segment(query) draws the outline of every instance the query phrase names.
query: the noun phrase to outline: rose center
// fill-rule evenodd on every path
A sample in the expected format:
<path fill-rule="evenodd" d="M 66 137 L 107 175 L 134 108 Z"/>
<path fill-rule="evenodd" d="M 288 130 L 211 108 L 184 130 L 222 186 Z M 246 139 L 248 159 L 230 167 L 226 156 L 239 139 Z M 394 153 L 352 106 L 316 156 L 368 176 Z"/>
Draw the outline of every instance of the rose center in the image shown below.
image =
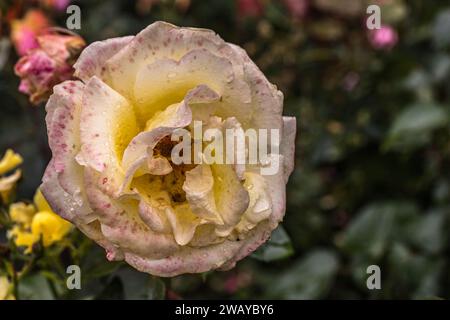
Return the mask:
<path fill-rule="evenodd" d="M 186 172 L 193 169 L 197 165 L 191 164 L 182 164 L 178 165 L 174 164 L 171 160 L 171 154 L 173 147 L 179 142 L 171 141 L 171 137 L 168 135 L 161 139 L 158 143 L 153 150 L 154 157 L 163 157 L 167 159 L 172 167 L 172 171 L 168 174 L 160 176 L 153 176 L 152 174 L 152 179 L 156 178 L 160 178 L 162 182 L 162 189 L 168 192 L 172 201 L 176 203 L 181 203 L 186 201 L 186 196 L 185 192 L 182 188 L 186 178 Z"/>

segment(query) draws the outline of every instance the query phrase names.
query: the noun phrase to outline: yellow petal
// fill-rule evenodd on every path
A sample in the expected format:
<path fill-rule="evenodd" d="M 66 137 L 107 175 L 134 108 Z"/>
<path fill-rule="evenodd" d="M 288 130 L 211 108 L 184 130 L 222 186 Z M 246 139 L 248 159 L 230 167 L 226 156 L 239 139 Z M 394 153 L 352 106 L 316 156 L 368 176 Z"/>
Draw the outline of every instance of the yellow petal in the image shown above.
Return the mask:
<path fill-rule="evenodd" d="M 36 211 L 33 205 L 31 204 L 26 204 L 22 202 L 18 202 L 20 203 L 15 203 L 10 206 L 9 213 L 11 220 L 16 223 L 21 225 L 22 227 L 26 228 L 30 227 L 33 217 Z"/>
<path fill-rule="evenodd" d="M 134 90 L 135 103 L 137 108 L 137 112 L 142 119 L 149 119 L 157 112 L 162 110 L 168 106 L 181 101 L 189 91 L 200 85 L 205 84 L 220 96 L 223 103 L 218 103 L 216 107 L 215 114 L 226 116 L 235 115 L 240 113 L 243 118 L 248 117 L 248 112 L 242 112 L 245 107 L 245 102 L 249 103 L 250 95 L 249 88 L 241 80 L 236 78 L 231 63 L 228 59 L 221 57 L 202 49 L 191 50 L 178 61 L 167 58 L 159 60 L 142 68 L 136 75 L 136 80 Z"/>
<path fill-rule="evenodd" d="M 270 195 L 267 190 L 267 186 L 266 182 L 262 176 L 256 173 L 250 172 L 245 172 L 245 181 L 244 186 L 249 194 L 249 205 L 237 227 L 238 232 L 246 232 L 253 228 L 262 221 L 269 218 L 272 211 L 272 208 Z"/>
<path fill-rule="evenodd" d="M 23 162 L 23 160 L 21 156 L 10 149 L 8 149 L 0 162 L 0 175 L 1 175 L 13 169 L 19 165 Z"/>
<path fill-rule="evenodd" d="M 4 178 L 0 178 L 0 194 L 3 201 L 5 203 L 9 202 L 9 200 L 11 192 L 15 186 L 17 181 L 20 179 L 21 175 L 21 170 L 17 169 L 14 173 Z"/>
<path fill-rule="evenodd" d="M 35 206 L 36 204 L 37 210 L 38 211 L 46 211 L 53 212 L 47 201 L 44 197 L 40 189 L 37 189 L 33 199 Z"/>
<path fill-rule="evenodd" d="M 216 233 L 221 236 L 226 236 L 230 234 L 235 225 L 239 222 L 242 215 L 248 207 L 249 201 L 249 195 L 247 191 L 240 181 L 232 165 L 213 164 L 211 167 L 214 178 L 214 192 L 217 209 L 220 213 L 225 225 L 217 226 Z"/>
<path fill-rule="evenodd" d="M 180 59 L 186 53 L 194 49 L 201 48 L 205 48 L 217 51 L 219 47 L 223 42 L 212 30 L 187 28 L 180 28 L 165 22 L 157 21 L 143 30 L 130 41 L 131 42 L 116 54 L 106 61 L 106 68 L 109 72 L 112 83 L 112 87 L 123 95 L 127 95 L 132 98 L 133 87 L 135 83 L 136 74 L 146 66 L 162 58 L 169 57 L 176 60 Z"/>
<path fill-rule="evenodd" d="M 139 129 L 136 122 L 136 118 L 132 107 L 127 100 L 108 86 L 98 78 L 92 77 L 86 85 L 81 114 L 81 120 L 80 129 L 83 159 L 87 165 L 100 172 L 104 170 L 105 165 L 115 162 L 118 164 L 126 147 L 133 137 L 138 133 Z"/>
<path fill-rule="evenodd" d="M 22 246 L 26 247 L 25 254 L 31 253 L 33 244 L 37 242 L 39 240 L 39 236 L 33 234 L 17 226 L 14 226 L 11 230 L 9 234 L 10 236 L 14 238 L 14 241 L 15 245 L 20 247 Z"/>
<path fill-rule="evenodd" d="M 197 216 L 209 221 L 214 222 L 219 224 L 223 224 L 223 221 L 220 215 L 217 211 L 214 195 L 214 180 L 211 169 L 209 165 L 203 164 L 204 165 L 199 165 L 186 173 L 186 179 L 183 185 L 183 189 L 186 193 L 186 197 L 192 210 Z"/>
<path fill-rule="evenodd" d="M 103 80 L 108 80 L 108 75 L 106 72 L 105 63 L 131 41 L 135 37 L 131 36 L 124 37 L 114 38 L 102 41 L 98 41 L 91 44 L 86 48 L 83 51 L 74 66 L 75 71 L 74 75 L 85 82 L 88 82 L 91 77 L 96 76 Z"/>
<path fill-rule="evenodd" d="M 179 245 L 185 245 L 189 243 L 193 237 L 196 229 L 198 225 L 202 223 L 201 219 L 194 214 L 187 203 L 182 205 L 176 206 L 173 208 L 166 208 L 166 214 L 169 221 L 172 227 L 174 237 L 176 241 Z"/>
<path fill-rule="evenodd" d="M 33 219 L 31 226 L 33 236 L 38 237 L 42 236 L 43 244 L 46 247 L 60 240 L 69 232 L 71 228 L 71 224 L 57 215 L 51 212 L 45 211 L 41 211 L 36 214 Z"/>

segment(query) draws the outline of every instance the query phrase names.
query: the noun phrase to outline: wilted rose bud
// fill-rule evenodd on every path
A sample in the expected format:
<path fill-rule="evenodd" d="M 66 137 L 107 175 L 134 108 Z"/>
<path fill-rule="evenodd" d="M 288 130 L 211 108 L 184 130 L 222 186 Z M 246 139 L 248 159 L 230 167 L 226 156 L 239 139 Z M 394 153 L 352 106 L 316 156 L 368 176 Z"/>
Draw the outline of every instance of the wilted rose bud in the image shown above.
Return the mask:
<path fill-rule="evenodd" d="M 29 10 L 26 14 L 22 19 L 17 19 L 12 21 L 11 26 L 11 38 L 14 45 L 18 54 L 21 56 L 25 55 L 29 50 L 36 48 L 39 46 L 37 39 L 37 35 L 45 29 L 50 26 L 49 20 L 42 11 L 38 10 Z"/>
<path fill-rule="evenodd" d="M 37 38 L 38 48 L 31 50 L 16 63 L 15 68 L 15 72 L 21 79 L 19 87 L 19 91 L 30 96 L 30 100 L 34 105 L 48 98 L 52 91 L 53 86 L 71 78 L 73 74 L 72 64 L 85 44 L 81 37 L 74 35 L 50 34 L 45 34 Z"/>

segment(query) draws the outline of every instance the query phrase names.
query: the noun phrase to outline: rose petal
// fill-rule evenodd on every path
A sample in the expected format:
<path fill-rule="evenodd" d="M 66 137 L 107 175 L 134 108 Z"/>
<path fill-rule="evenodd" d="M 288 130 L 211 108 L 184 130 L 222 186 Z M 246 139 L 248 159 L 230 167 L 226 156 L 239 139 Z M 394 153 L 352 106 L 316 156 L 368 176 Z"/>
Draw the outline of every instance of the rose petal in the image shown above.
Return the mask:
<path fill-rule="evenodd" d="M 153 179 L 151 182 L 148 176 L 141 176 L 133 180 L 133 189 L 135 188 L 140 197 L 139 207 L 138 208 L 141 219 L 155 232 L 167 233 L 171 232 L 171 227 L 168 221 L 164 210 L 171 205 L 170 197 L 167 191 L 161 190 L 162 186 L 162 182 L 161 179 Z"/>
<path fill-rule="evenodd" d="M 287 184 L 288 179 L 294 168 L 295 164 L 294 162 L 295 158 L 295 151 L 296 125 L 296 117 L 283 117 L 283 134 L 282 141 L 280 147 L 280 152 L 283 156 L 284 177 Z"/>
<path fill-rule="evenodd" d="M 229 235 L 234 227 L 239 221 L 242 215 L 248 207 L 249 201 L 249 195 L 247 191 L 241 183 L 236 173 L 231 165 L 215 164 L 211 166 L 214 178 L 214 191 L 217 209 L 221 216 L 224 222 L 224 226 L 217 226 L 216 231 L 217 235 L 221 236 L 225 236 Z"/>
<path fill-rule="evenodd" d="M 221 266 L 236 254 L 241 244 L 236 241 L 226 241 L 220 244 L 208 246 L 201 248 L 192 249 L 188 247 L 182 247 L 174 254 L 162 259 L 156 260 L 147 259 L 133 253 L 126 253 L 125 258 L 128 263 L 140 271 L 149 273 L 157 276 L 170 277 L 185 273 L 197 273 L 206 272 Z"/>
<path fill-rule="evenodd" d="M 111 198 L 100 190 L 98 182 L 99 174 L 94 169 L 86 168 L 85 173 L 86 189 L 91 207 L 96 211 L 98 219 L 101 225 L 101 231 L 107 240 L 118 245 L 123 252 L 133 252 L 148 258 L 156 259 L 167 256 L 177 250 L 177 245 L 171 235 L 154 233 L 140 218 L 138 212 L 138 204 L 136 200 L 132 199 L 121 199 L 120 202 Z"/>
<path fill-rule="evenodd" d="M 272 211 L 271 197 L 268 192 L 268 188 L 265 179 L 261 175 L 247 171 L 245 174 L 245 181 L 244 186 L 249 194 L 249 205 L 237 227 L 238 232 L 245 232 L 252 229 L 259 223 L 269 217 Z"/>
<path fill-rule="evenodd" d="M 159 59 L 164 58 L 180 59 L 186 53 L 194 49 L 201 48 L 210 48 L 216 50 L 223 44 L 223 40 L 210 30 L 191 28 L 180 28 L 165 22 L 158 21 L 152 24 L 140 32 L 126 47 L 113 57 L 107 61 L 106 66 L 111 76 L 113 88 L 132 99 L 133 90 L 137 72 L 146 65 L 150 64 Z"/>
<path fill-rule="evenodd" d="M 282 126 L 283 95 L 281 91 L 277 90 L 276 86 L 270 83 L 253 61 L 249 57 L 245 50 L 233 44 L 229 44 L 235 54 L 240 57 L 240 62 L 243 66 L 244 77 L 251 89 L 251 106 L 246 110 L 250 115 L 251 120 L 250 123 L 246 123 L 238 117 L 244 128 L 263 128 L 270 129 L 272 128 L 281 130 Z"/>
<path fill-rule="evenodd" d="M 66 81 L 54 87 L 54 93 L 50 98 L 46 106 L 48 113 L 46 118 L 49 141 L 49 145 L 53 155 L 52 163 L 50 169 L 54 168 L 59 187 L 65 192 L 76 202 L 78 207 L 77 211 L 82 212 L 82 216 L 87 216 L 92 212 L 87 203 L 85 193 L 83 189 L 83 178 L 82 169 L 74 159 L 80 148 L 80 140 L 78 124 L 80 120 L 81 105 L 81 101 L 84 85 L 78 81 Z"/>
<path fill-rule="evenodd" d="M 142 167 L 147 158 L 152 158 L 152 150 L 161 139 L 175 131 L 176 129 L 185 127 L 191 123 L 192 119 L 192 114 L 190 104 L 197 104 L 216 100 L 220 97 L 208 87 L 201 85 L 188 92 L 184 100 L 180 103 L 169 106 L 166 110 L 155 116 L 156 119 L 149 120 L 147 126 L 150 131 L 144 131 L 137 135 L 130 143 L 126 149 L 122 161 L 122 167 L 126 173 L 125 179 L 120 190 L 125 193 L 132 178 L 137 170 Z"/>
<path fill-rule="evenodd" d="M 53 159 L 49 164 L 44 174 L 43 181 L 40 187 L 42 193 L 49 204 L 53 211 L 65 219 L 70 221 L 76 224 L 81 223 L 90 223 L 95 219 L 89 206 L 88 202 L 83 202 L 75 201 L 73 197 L 60 186 L 56 170 L 54 167 Z"/>
<path fill-rule="evenodd" d="M 107 83 L 111 83 L 110 79 L 105 66 L 106 62 L 130 42 L 135 36 L 127 36 L 125 37 L 113 38 L 102 41 L 94 42 L 84 49 L 74 66 L 75 71 L 74 76 L 79 78 L 85 82 L 88 82 L 91 77 L 96 76 L 98 77 Z"/>
<path fill-rule="evenodd" d="M 86 85 L 81 116 L 80 130 L 82 147 L 81 148 L 81 156 L 84 162 L 89 166 L 100 172 L 104 170 L 107 164 L 118 165 L 124 149 L 137 133 L 138 129 L 133 109 L 123 97 L 108 86 L 98 78 L 94 76 L 90 79 Z"/>
<path fill-rule="evenodd" d="M 100 223 L 96 220 L 88 224 L 82 224 L 76 225 L 85 235 L 91 239 L 96 242 L 106 250 L 107 254 L 107 259 L 110 261 L 117 261 L 125 259 L 122 250 L 114 245 L 106 239 L 101 231 Z"/>
<path fill-rule="evenodd" d="M 193 213 L 188 204 L 184 204 L 182 205 L 178 205 L 173 208 L 169 207 L 165 210 L 166 215 L 171 225 L 173 232 L 174 237 L 176 241 L 179 245 L 183 246 L 189 243 L 193 237 L 197 226 L 202 223 L 203 223 L 199 217 Z"/>
<path fill-rule="evenodd" d="M 159 157 L 155 158 L 155 157 L 149 160 L 148 161 L 148 173 L 154 175 L 164 175 L 168 174 L 173 171 L 172 167 L 167 159 L 163 157 Z"/>
<path fill-rule="evenodd" d="M 225 271 L 230 269 L 234 267 L 238 261 L 248 256 L 263 244 L 269 239 L 272 232 L 276 227 L 277 225 L 270 222 L 263 222 L 259 224 L 245 235 L 245 239 L 239 241 L 240 245 L 234 256 L 227 260 L 227 262 L 221 266 L 219 270 Z"/>
<path fill-rule="evenodd" d="M 80 148 L 80 136 L 78 124 L 80 120 L 81 106 L 81 102 L 84 86 L 80 81 L 67 81 L 54 87 L 54 92 L 47 103 L 46 108 L 48 110 L 47 121 L 47 128 L 49 140 L 49 145 L 53 155 L 53 165 L 58 175 L 58 179 L 62 188 L 67 192 L 74 197 L 79 197 L 82 202 L 82 191 L 80 187 L 82 184 L 82 171 L 80 166 L 74 159 Z"/>
<path fill-rule="evenodd" d="M 168 221 L 165 212 L 166 205 L 164 208 L 160 208 L 154 201 L 142 199 L 139 204 L 139 214 L 144 223 L 152 229 L 153 231 L 163 233 L 167 233 L 171 231 L 171 227 Z"/>
<path fill-rule="evenodd" d="M 188 104 L 184 102 L 171 106 L 160 115 L 161 120 L 157 122 L 161 126 L 140 133 L 134 137 L 125 150 L 122 162 L 122 167 L 125 172 L 125 178 L 120 189 L 121 194 L 127 189 L 131 180 L 135 173 L 145 162 L 149 158 L 151 159 L 153 153 L 153 149 L 160 140 L 171 133 L 178 128 L 187 126 L 191 121 L 191 112 Z"/>
<path fill-rule="evenodd" d="M 204 165 L 199 165 L 186 173 L 186 179 L 183 185 L 183 189 L 186 193 L 186 197 L 193 213 L 197 216 L 208 221 L 218 224 L 223 224 L 222 218 L 217 210 L 214 195 L 214 180 L 210 166 L 202 164 Z"/>
<path fill-rule="evenodd" d="M 245 104 L 250 102 L 250 90 L 245 82 L 235 77 L 231 61 L 225 58 L 217 56 L 205 49 L 197 49 L 189 52 L 178 61 L 171 59 L 160 59 L 145 67 L 137 73 L 134 91 L 135 102 L 140 116 L 144 119 L 148 119 L 155 113 L 174 103 L 181 101 L 188 91 L 202 84 L 206 84 L 221 97 L 221 102 L 216 105 L 221 109 L 214 112 L 219 115 L 225 115 L 230 114 L 230 107 L 236 112 L 240 113 L 245 116 L 236 106 Z M 223 107 L 226 104 L 228 108 Z"/>

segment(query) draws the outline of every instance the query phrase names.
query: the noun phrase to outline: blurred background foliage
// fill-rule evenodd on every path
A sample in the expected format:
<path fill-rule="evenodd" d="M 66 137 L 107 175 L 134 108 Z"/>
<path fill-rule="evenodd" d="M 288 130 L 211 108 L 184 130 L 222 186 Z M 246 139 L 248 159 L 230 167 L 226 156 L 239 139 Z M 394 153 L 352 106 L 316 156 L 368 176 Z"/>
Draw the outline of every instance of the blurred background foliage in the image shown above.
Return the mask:
<path fill-rule="evenodd" d="M 195 26 L 213 29 L 226 40 L 241 45 L 266 75 L 285 95 L 285 114 L 298 117 L 296 168 L 288 183 L 287 210 L 283 226 L 276 231 L 269 242 L 230 271 L 161 279 L 138 272 L 120 263 L 107 263 L 103 251 L 76 230 L 58 245 L 47 248 L 35 248 L 32 255 L 24 255 L 6 237 L 6 224 L 0 231 L 0 272 L 19 275 L 15 279 L 15 296 L 22 299 L 52 298 L 129 298 L 180 298 L 375 299 L 450 298 L 450 257 L 449 253 L 450 197 L 450 7 L 449 1 L 393 0 L 235 0 L 121 0 L 115 1 L 83 0 L 73 2 L 81 7 L 82 27 L 79 33 L 87 42 L 136 33 L 155 20 L 165 20 L 181 26 Z M 0 73 L 0 152 L 12 147 L 24 157 L 23 176 L 18 188 L 17 200 L 30 199 L 38 185 L 49 157 L 44 122 L 44 106 L 33 107 L 17 89 L 19 80 L 12 71 L 18 57 L 8 44 L 8 30 L 3 28 Z M 389 32 L 378 36 L 367 30 L 365 23 L 367 4 L 381 4 L 382 22 Z M 81 291 L 65 289 L 66 265 L 80 264 L 83 274 Z M 373 264 L 381 266 L 382 290 L 367 290 L 367 267 Z M 56 25 L 64 26 L 67 14 L 44 8 Z M 16 1 L 0 0 L 3 15 Z"/>

